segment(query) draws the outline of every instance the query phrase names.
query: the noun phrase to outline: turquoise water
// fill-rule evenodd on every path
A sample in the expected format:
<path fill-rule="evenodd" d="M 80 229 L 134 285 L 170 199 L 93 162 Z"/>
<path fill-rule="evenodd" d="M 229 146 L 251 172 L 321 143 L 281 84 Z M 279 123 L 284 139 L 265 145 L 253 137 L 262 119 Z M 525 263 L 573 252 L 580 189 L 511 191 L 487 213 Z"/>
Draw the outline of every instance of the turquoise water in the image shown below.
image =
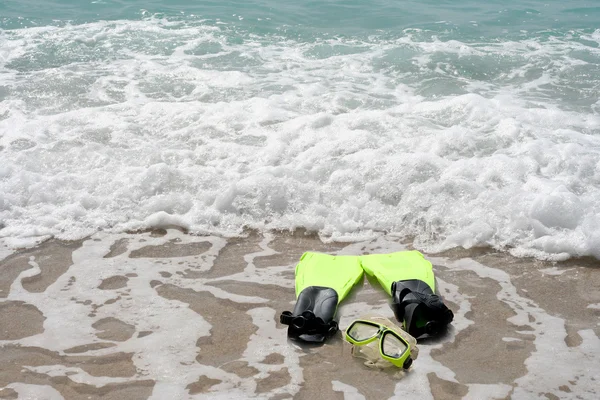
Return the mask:
<path fill-rule="evenodd" d="M 43 25 L 66 21 L 81 23 L 103 20 L 140 19 L 147 12 L 173 18 L 190 18 L 194 16 L 211 20 L 219 20 L 259 31 L 267 31 L 287 26 L 307 32 L 311 30 L 338 35 L 364 34 L 372 30 L 396 31 L 411 28 L 431 29 L 437 32 L 453 33 L 459 37 L 477 40 L 482 37 L 493 38 L 508 35 L 520 35 L 522 30 L 531 31 L 550 30 L 597 29 L 600 22 L 600 6 L 594 1 L 464 1 L 390 1 L 386 0 L 368 1 L 168 1 L 110 1 L 106 0 L 90 1 L 13 1 L 2 1 L 0 8 L 4 28 Z M 239 15 L 244 18 L 243 22 L 238 19 Z"/>
<path fill-rule="evenodd" d="M 595 55 L 589 53 L 590 49 L 597 49 L 600 24 L 600 7 L 589 1 L 560 2 L 556 1 L 493 1 L 484 3 L 477 1 L 426 1 L 422 2 L 368 1 L 283 2 L 267 1 L 177 1 L 173 2 L 157 1 L 143 2 L 98 0 L 89 2 L 69 1 L 5 1 L 0 4 L 0 28 L 8 39 L 19 35 L 15 29 L 51 26 L 59 27 L 84 26 L 99 22 L 148 21 L 169 21 L 170 29 L 206 27 L 217 27 L 219 32 L 214 34 L 232 43 L 258 39 L 262 45 L 290 40 L 297 44 L 319 42 L 333 38 L 344 41 L 338 46 L 321 46 L 309 54 L 320 58 L 364 51 L 360 45 L 375 46 L 408 37 L 417 42 L 460 42 L 475 50 L 486 46 L 529 41 L 550 45 L 562 42 L 570 45 L 569 51 L 540 54 L 538 65 L 526 72 L 528 78 L 540 76 L 545 68 L 552 70 L 567 57 L 583 64 L 574 67 L 574 76 L 565 76 L 564 69 L 556 72 L 561 86 L 547 94 L 565 99 L 565 106 L 592 105 L 596 102 L 599 70 Z M 448 61 L 451 72 L 467 79 L 490 82 L 510 72 L 528 56 L 526 50 L 536 51 L 540 49 L 528 48 L 512 53 L 507 49 L 483 56 L 457 53 L 459 57 L 432 58 L 433 63 Z M 46 49 L 41 49 L 9 65 L 19 70 L 67 64 L 72 62 L 115 57 L 120 48 L 90 48 L 89 42 L 56 44 L 62 37 L 55 37 Z M 137 47 L 146 47 L 149 54 L 154 50 L 163 55 L 181 43 L 173 37 L 148 36 L 143 32 L 128 34 L 128 43 L 139 40 Z M 411 49 L 402 49 L 391 63 L 384 56 L 374 67 L 404 69 L 403 58 L 415 56 Z M 197 50 L 201 53 L 219 51 L 213 43 Z M 444 94 L 457 91 L 437 86 L 434 90 Z M 419 73 L 416 79 L 423 80 Z"/>
<path fill-rule="evenodd" d="M 592 1 L 282 1 L 25 1 L 0 1 L 0 235 L 16 245 L 46 237 L 79 238 L 100 230 L 119 231 L 180 224 L 193 232 L 239 234 L 244 228 L 269 229 L 307 228 L 336 239 L 390 233 L 413 238 L 417 247 L 433 251 L 458 246 L 490 246 L 509 250 L 519 256 L 531 255 L 559 259 L 582 255 L 600 256 L 600 8 Z"/>

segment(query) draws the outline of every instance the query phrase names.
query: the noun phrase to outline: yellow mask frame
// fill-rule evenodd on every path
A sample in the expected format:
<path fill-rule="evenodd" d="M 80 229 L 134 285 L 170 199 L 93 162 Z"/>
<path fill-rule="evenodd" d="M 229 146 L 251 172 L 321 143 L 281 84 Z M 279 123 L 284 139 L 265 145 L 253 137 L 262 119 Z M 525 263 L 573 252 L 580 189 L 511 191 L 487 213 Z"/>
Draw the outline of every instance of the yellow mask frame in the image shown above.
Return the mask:
<path fill-rule="evenodd" d="M 365 319 L 358 319 L 353 322 L 346 331 L 345 336 L 346 341 L 356 346 L 363 346 L 379 339 L 379 351 L 381 358 L 400 368 L 408 369 L 412 365 L 411 350 L 411 344 L 394 330 L 382 324 Z"/>

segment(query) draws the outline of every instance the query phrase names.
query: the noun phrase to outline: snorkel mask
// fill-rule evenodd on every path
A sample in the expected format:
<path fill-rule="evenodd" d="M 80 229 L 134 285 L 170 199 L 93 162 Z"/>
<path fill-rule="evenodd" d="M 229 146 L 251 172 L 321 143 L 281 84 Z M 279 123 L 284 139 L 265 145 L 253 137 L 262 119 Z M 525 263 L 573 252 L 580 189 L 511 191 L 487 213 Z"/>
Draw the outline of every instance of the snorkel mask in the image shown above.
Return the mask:
<path fill-rule="evenodd" d="M 345 333 L 345 340 L 352 344 L 352 348 L 351 352 L 354 357 L 361 358 L 366 360 L 364 364 L 369 367 L 382 369 L 393 367 L 408 369 L 412 363 L 418 356 L 417 342 L 414 338 L 395 324 L 390 320 L 380 315 L 373 314 L 371 315 L 366 315 L 352 322 Z"/>

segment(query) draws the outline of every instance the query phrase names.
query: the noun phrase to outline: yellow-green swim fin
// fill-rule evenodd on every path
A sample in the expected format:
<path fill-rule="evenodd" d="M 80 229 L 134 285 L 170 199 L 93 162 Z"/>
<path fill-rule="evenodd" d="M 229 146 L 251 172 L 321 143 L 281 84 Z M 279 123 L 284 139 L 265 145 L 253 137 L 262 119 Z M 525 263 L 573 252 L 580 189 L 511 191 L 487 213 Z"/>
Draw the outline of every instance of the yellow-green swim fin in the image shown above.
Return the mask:
<path fill-rule="evenodd" d="M 392 296 L 392 308 L 398 321 L 403 323 L 405 330 L 414 337 L 418 338 L 426 334 L 431 336 L 437 334 L 453 320 L 453 313 L 447 307 L 436 293 L 435 278 L 433 272 L 432 264 L 418 251 L 402 251 L 388 254 L 374 254 L 360 257 L 361 264 L 366 274 L 377 279 L 385 291 Z"/>
<path fill-rule="evenodd" d="M 354 285 L 363 278 L 363 272 L 358 256 L 335 256 L 321 253 L 305 252 L 301 258 L 295 269 L 296 304 L 292 312 L 286 311 L 281 314 L 280 319 L 281 323 L 288 325 L 288 336 L 293 339 L 297 339 L 311 342 L 321 342 L 337 332 L 338 325 L 334 318 L 338 305 L 348 294 Z"/>

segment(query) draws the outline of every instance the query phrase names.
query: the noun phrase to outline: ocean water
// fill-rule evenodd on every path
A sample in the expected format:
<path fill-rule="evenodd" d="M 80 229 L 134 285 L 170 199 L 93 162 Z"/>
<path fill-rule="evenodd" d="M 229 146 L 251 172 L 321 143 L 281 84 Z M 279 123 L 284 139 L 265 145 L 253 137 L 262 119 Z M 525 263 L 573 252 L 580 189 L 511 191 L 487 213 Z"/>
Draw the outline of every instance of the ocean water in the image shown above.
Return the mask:
<path fill-rule="evenodd" d="M 600 255 L 600 6 L 594 1 L 353 1 L 107 1 L 0 0 L 0 236 L 7 247 L 23 246 L 51 237 L 76 240 L 101 230 L 114 232 L 177 225 L 196 233 L 238 235 L 248 227 L 262 230 L 308 228 L 329 239 L 359 239 L 384 234 L 411 238 L 417 248 L 430 252 L 456 247 L 491 246 L 514 254 L 558 260 L 575 256 Z"/>

